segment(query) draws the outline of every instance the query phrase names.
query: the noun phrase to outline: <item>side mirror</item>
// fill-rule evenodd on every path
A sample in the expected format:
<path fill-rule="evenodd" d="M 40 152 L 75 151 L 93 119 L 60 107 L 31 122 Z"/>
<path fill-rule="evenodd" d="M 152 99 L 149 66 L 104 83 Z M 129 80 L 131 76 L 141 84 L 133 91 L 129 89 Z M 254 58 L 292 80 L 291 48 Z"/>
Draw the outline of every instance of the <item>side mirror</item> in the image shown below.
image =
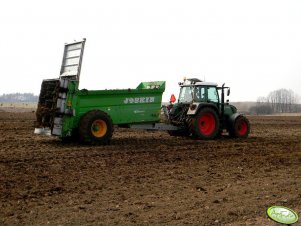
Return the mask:
<path fill-rule="evenodd" d="M 172 94 L 170 98 L 170 103 L 172 103 L 176 102 L 176 99 L 174 94 Z"/>
<path fill-rule="evenodd" d="M 230 88 L 228 88 L 227 92 L 227 96 L 231 95 L 230 94 Z"/>

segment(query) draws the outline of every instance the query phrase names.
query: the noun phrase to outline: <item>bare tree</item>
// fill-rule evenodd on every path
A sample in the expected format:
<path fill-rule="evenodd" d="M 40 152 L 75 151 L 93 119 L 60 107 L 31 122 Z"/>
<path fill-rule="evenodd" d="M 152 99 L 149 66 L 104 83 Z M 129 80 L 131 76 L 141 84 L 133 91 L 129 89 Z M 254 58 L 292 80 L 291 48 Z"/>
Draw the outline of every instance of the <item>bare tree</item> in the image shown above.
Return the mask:
<path fill-rule="evenodd" d="M 296 108 L 298 103 L 298 99 L 296 95 L 292 90 L 283 89 L 280 89 L 270 92 L 267 98 L 267 102 L 270 104 L 272 109 L 274 113 L 284 113 L 295 112 L 297 108 Z"/>
<path fill-rule="evenodd" d="M 300 98 L 291 90 L 283 89 L 279 89 L 269 93 L 267 97 L 258 97 L 257 99 L 256 106 L 252 107 L 251 111 L 256 114 L 263 114 L 280 113 L 284 113 L 299 112 L 300 110 L 299 100 Z"/>
<path fill-rule="evenodd" d="M 258 97 L 257 99 L 256 106 L 255 106 L 251 109 L 249 110 L 251 111 L 258 115 L 261 114 L 271 114 L 272 112 L 272 110 L 270 104 L 268 102 L 266 97 Z"/>

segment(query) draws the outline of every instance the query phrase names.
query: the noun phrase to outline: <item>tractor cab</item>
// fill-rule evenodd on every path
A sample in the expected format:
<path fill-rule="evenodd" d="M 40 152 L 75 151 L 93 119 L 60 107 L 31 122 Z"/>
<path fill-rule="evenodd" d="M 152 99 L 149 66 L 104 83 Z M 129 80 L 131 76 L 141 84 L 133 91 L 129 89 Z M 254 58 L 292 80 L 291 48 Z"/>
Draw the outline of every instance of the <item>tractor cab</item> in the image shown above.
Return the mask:
<path fill-rule="evenodd" d="M 202 102 L 206 102 L 219 103 L 220 99 L 218 93 L 217 84 L 208 82 L 196 82 L 198 83 L 187 85 L 181 85 L 179 98 L 178 101 L 180 103 L 187 103 Z"/>
<path fill-rule="evenodd" d="M 226 113 L 230 115 L 236 113 L 237 109 L 233 106 L 229 105 L 229 100 L 225 101 L 225 90 L 227 90 L 226 96 L 230 96 L 230 88 L 223 86 L 219 87 L 218 84 L 211 82 L 204 82 L 198 79 L 185 79 L 184 82 L 179 83 L 180 87 L 180 91 L 177 105 L 188 105 L 189 107 L 188 114 L 195 114 L 199 107 L 206 106 L 208 105 L 215 108 L 220 116 L 222 116 Z"/>

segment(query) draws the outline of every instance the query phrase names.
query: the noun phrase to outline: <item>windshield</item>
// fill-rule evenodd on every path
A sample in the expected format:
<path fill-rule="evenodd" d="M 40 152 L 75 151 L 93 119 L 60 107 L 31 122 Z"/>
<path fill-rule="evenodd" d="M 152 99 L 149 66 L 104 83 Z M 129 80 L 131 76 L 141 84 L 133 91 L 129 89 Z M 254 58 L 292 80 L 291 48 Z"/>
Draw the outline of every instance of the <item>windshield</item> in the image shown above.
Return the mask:
<path fill-rule="evenodd" d="M 185 103 L 192 102 L 192 87 L 186 86 L 188 87 L 183 86 L 185 87 L 181 87 L 180 91 L 179 100 L 180 103 Z"/>
<path fill-rule="evenodd" d="M 190 103 L 194 101 L 197 102 L 212 102 L 217 103 L 219 102 L 219 98 L 216 87 L 206 86 L 194 86 L 192 87 L 188 86 L 185 86 L 181 87 L 179 98 L 179 103 Z"/>

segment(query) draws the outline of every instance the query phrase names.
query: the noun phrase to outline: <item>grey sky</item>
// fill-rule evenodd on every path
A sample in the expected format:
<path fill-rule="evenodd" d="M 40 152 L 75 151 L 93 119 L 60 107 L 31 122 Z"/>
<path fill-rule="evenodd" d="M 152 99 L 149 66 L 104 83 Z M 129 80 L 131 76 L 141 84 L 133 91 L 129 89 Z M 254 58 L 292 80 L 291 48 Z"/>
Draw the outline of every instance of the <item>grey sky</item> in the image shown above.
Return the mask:
<path fill-rule="evenodd" d="M 278 1 L 274 0 L 246 1 L 241 0 L 235 1 L 180 1 L 176 0 L 170 1 L 157 0 L 147 1 L 138 0 L 94 1 L 20 1 L 3 1 L 0 11 L 0 24 L 1 28 L 0 45 L 1 78 L 0 93 L 27 92 L 39 93 L 42 79 L 58 77 L 62 58 L 64 43 L 87 38 L 81 77 L 81 88 L 96 89 L 134 88 L 142 81 L 164 80 L 168 83 L 164 96 L 165 102 L 173 92 L 177 95 L 179 82 L 184 77 L 196 77 L 221 84 L 225 82 L 231 89 L 230 101 L 255 101 L 258 96 L 265 96 L 271 91 L 281 88 L 291 89 L 301 96 L 301 1 Z"/>

